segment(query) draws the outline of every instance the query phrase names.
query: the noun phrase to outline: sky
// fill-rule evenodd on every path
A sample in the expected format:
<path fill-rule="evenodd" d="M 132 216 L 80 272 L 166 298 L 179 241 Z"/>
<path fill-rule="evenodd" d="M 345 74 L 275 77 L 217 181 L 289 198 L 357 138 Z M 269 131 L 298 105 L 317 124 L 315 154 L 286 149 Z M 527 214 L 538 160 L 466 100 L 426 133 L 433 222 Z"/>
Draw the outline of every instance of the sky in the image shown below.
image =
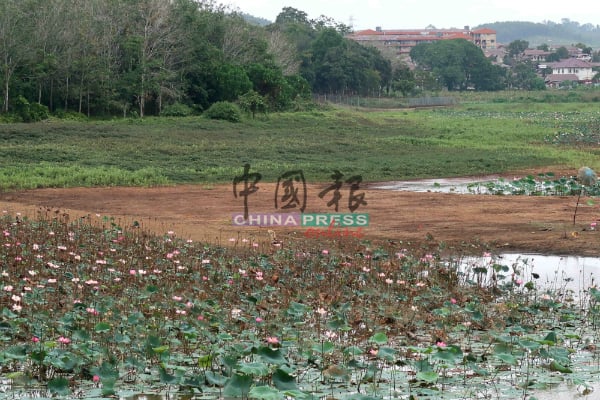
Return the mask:
<path fill-rule="evenodd" d="M 383 29 L 401 29 L 424 28 L 431 24 L 436 28 L 462 28 L 466 26 L 476 26 L 494 22 L 515 21 L 543 22 L 548 21 L 559 23 L 565 18 L 583 24 L 590 23 L 594 25 L 600 25 L 600 8 L 596 0 L 580 0 L 572 3 L 549 0 L 217 0 L 217 2 L 249 14 L 273 21 L 284 7 L 292 7 L 307 13 L 310 20 L 324 15 L 332 18 L 339 22 L 352 26 L 355 30 L 374 29 L 379 26 Z"/>

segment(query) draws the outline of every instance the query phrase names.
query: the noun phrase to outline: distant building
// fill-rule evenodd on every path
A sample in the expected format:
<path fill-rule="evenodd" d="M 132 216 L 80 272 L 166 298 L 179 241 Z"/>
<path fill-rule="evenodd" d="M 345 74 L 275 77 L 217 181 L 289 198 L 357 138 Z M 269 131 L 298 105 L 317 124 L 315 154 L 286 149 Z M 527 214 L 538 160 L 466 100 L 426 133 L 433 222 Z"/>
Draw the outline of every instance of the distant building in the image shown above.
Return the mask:
<path fill-rule="evenodd" d="M 523 53 L 523 59 L 529 60 L 535 63 L 544 62 L 545 62 L 548 56 L 553 53 L 551 51 L 547 51 L 536 49 L 526 49 Z"/>
<path fill-rule="evenodd" d="M 378 26 L 375 30 L 370 29 L 355 32 L 347 36 L 348 38 L 356 41 L 364 45 L 371 45 L 381 50 L 383 54 L 389 57 L 395 58 L 407 57 L 413 47 L 421 43 L 430 43 L 441 40 L 448 40 L 461 38 L 472 42 L 483 50 L 495 49 L 497 44 L 496 39 L 496 31 L 485 28 L 472 30 L 467 26 L 462 29 L 431 29 L 411 30 L 407 29 L 397 30 L 383 30 Z"/>
<path fill-rule="evenodd" d="M 556 86 L 565 81 L 571 81 L 581 83 L 590 83 L 595 74 L 592 69 L 593 65 L 592 63 L 576 58 L 570 58 L 553 63 L 548 63 L 548 67 L 552 69 L 552 73 L 546 76 L 545 79 L 546 84 L 550 86 Z"/>

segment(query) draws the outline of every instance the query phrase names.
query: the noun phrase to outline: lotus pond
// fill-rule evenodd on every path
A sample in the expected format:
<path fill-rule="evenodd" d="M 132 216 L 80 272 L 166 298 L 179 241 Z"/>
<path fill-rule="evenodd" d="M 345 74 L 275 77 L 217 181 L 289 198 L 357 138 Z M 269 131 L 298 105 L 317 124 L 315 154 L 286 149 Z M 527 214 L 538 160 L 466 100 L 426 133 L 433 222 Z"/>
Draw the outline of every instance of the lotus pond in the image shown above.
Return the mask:
<path fill-rule="evenodd" d="M 228 249 L 193 242 L 168 231 L 158 237 L 137 226 L 121 226 L 109 217 L 93 216 L 73 219 L 68 215 L 43 209 L 35 220 L 5 213 L 0 219 L 2 242 L 0 261 L 0 395 L 9 398 L 40 398 L 55 397 L 151 399 L 162 398 L 342 399 L 401 398 L 489 399 L 544 398 L 558 388 L 569 396 L 592 394 L 600 367 L 597 331 L 600 314 L 600 291 L 592 286 L 573 290 L 560 283 L 549 287 L 526 259 L 509 260 L 481 250 L 477 258 L 441 256 L 441 249 L 413 247 L 405 243 L 354 241 L 333 242 L 256 243 L 243 237 L 232 238 Z"/>

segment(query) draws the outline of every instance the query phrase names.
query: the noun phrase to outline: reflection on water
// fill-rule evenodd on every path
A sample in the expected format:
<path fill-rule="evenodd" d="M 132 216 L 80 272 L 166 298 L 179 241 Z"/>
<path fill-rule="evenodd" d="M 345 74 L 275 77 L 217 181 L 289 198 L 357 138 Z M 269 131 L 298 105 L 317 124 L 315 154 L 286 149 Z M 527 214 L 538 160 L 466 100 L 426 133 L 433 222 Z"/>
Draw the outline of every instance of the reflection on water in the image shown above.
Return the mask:
<path fill-rule="evenodd" d="M 497 263 L 510 266 L 514 265 L 521 266 L 523 273 L 528 274 L 534 273 L 539 275 L 539 278 L 535 279 L 537 285 L 544 288 L 562 290 L 571 290 L 577 293 L 597 284 L 600 278 L 600 258 L 592 257 L 568 256 L 541 255 L 529 254 L 516 254 L 508 253 L 500 256 Z M 529 279 L 531 276 L 524 276 Z"/>
<path fill-rule="evenodd" d="M 390 182 L 380 185 L 374 186 L 375 189 L 379 189 L 399 191 L 426 192 L 447 193 L 456 193 L 460 194 L 473 193 L 486 193 L 485 182 L 492 182 L 498 180 L 499 176 L 485 176 L 483 177 L 449 178 L 445 179 L 429 179 L 405 181 L 398 181 Z"/>

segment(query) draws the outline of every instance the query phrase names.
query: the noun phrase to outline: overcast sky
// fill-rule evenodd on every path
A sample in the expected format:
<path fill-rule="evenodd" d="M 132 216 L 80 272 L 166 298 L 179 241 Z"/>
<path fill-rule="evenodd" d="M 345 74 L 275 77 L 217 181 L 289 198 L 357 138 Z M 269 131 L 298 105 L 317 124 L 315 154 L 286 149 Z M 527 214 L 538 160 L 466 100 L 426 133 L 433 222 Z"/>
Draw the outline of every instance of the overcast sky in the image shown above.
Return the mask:
<path fill-rule="evenodd" d="M 306 12 L 311 19 L 323 15 L 333 18 L 337 21 L 353 26 L 356 30 L 374 28 L 379 25 L 384 29 L 395 29 L 424 28 L 430 24 L 438 28 L 461 28 L 467 25 L 472 26 L 501 21 L 524 21 L 537 22 L 552 21 L 559 24 L 564 17 L 582 24 L 590 23 L 594 25 L 600 24 L 600 6 L 597 0 L 582 0 L 570 2 L 560 2 L 552 0 L 383 0 L 216 0 L 219 2 L 252 15 L 273 21 L 283 8 L 288 6 Z"/>

